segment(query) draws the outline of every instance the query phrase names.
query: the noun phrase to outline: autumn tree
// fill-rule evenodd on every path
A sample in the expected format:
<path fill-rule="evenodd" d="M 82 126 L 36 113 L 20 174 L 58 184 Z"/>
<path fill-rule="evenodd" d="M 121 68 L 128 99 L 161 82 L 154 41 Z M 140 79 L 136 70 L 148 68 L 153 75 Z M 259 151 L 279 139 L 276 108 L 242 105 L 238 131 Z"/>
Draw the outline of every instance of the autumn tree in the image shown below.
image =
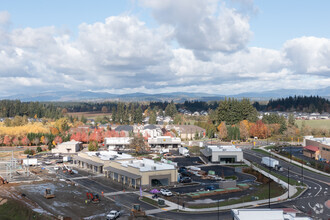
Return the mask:
<path fill-rule="evenodd" d="M 30 144 L 30 140 L 25 136 L 24 136 L 21 141 L 22 143 L 22 145 L 27 146 Z"/>
<path fill-rule="evenodd" d="M 56 119 L 55 125 L 57 129 L 58 129 L 60 133 L 62 133 L 68 130 L 69 128 L 68 122 L 68 118 L 61 118 L 57 120 Z"/>
<path fill-rule="evenodd" d="M 259 119 L 256 123 L 252 124 L 250 128 L 250 132 L 251 136 L 261 138 L 267 138 L 269 136 L 270 132 L 268 130 L 267 126 L 260 120 Z"/>
<path fill-rule="evenodd" d="M 16 146 L 20 145 L 19 144 L 19 139 L 16 137 L 14 137 L 12 141 L 12 143 Z"/>
<path fill-rule="evenodd" d="M 146 144 L 144 139 L 142 135 L 135 135 L 131 141 L 130 146 L 129 144 L 130 149 L 136 150 L 134 151 L 138 154 L 142 154 L 146 152 Z"/>
<path fill-rule="evenodd" d="M 105 106 L 103 106 L 101 110 L 103 114 L 104 113 L 107 113 L 108 112 L 108 108 Z"/>
<path fill-rule="evenodd" d="M 56 136 L 54 139 L 54 143 L 57 144 L 63 143 L 62 142 L 62 138 L 60 136 Z"/>
<path fill-rule="evenodd" d="M 244 120 L 240 122 L 239 126 L 240 136 L 243 140 L 247 140 L 248 139 L 250 135 L 249 134 L 249 122 L 246 120 Z"/>
<path fill-rule="evenodd" d="M 227 138 L 228 133 L 227 132 L 226 122 L 222 121 L 224 122 L 221 122 L 217 129 L 218 129 L 219 133 L 219 138 L 222 140 L 226 138 Z"/>
<path fill-rule="evenodd" d="M 11 139 L 7 134 L 4 138 L 3 144 L 6 146 L 10 146 L 11 144 Z"/>
<path fill-rule="evenodd" d="M 99 148 L 98 143 L 97 141 L 91 141 L 90 143 L 89 141 L 88 147 L 88 151 L 98 151 Z"/>

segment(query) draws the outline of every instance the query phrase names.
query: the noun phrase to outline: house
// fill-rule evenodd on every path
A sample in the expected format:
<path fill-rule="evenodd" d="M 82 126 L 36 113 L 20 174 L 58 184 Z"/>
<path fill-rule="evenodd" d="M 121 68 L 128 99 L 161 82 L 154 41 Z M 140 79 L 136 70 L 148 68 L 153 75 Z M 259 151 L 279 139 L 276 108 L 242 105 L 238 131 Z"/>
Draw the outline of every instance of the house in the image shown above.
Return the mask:
<path fill-rule="evenodd" d="M 175 129 L 180 137 L 181 139 L 186 140 L 190 140 L 195 139 L 195 135 L 198 134 L 200 138 L 201 137 L 205 137 L 206 131 L 206 130 L 198 126 L 194 125 L 171 125 L 166 127 L 168 130 Z"/>
<path fill-rule="evenodd" d="M 77 153 L 81 148 L 82 150 L 82 142 L 74 141 L 76 140 L 70 140 L 72 141 L 64 142 L 62 143 L 57 145 L 56 147 L 52 149 L 52 153 L 59 153 L 66 154 Z"/>
<path fill-rule="evenodd" d="M 108 149 L 109 150 L 121 150 L 128 149 L 132 139 L 134 139 L 131 137 L 111 137 L 107 138 L 104 138 L 104 144 Z"/>
<path fill-rule="evenodd" d="M 140 129 L 140 133 L 145 137 L 155 137 L 160 136 L 162 135 L 162 131 L 161 128 L 155 125 L 151 124 L 147 125 L 145 125 L 141 131 Z"/>
<path fill-rule="evenodd" d="M 213 163 L 218 163 L 222 164 L 231 163 L 243 162 L 243 154 L 242 149 L 239 148 L 233 145 L 224 145 L 220 146 L 210 145 L 211 146 L 206 146 L 205 148 L 200 150 L 200 151 L 204 157 L 204 158 Z"/>
<path fill-rule="evenodd" d="M 159 137 L 154 137 L 148 138 L 148 143 L 151 149 L 152 150 L 156 150 L 171 149 L 181 147 L 181 139 L 176 137 L 164 136 L 157 136 Z"/>
<path fill-rule="evenodd" d="M 125 133 L 125 136 L 129 136 L 130 133 L 133 133 L 133 126 L 129 125 L 120 125 L 116 127 L 115 130 L 116 132 L 121 133 Z"/>

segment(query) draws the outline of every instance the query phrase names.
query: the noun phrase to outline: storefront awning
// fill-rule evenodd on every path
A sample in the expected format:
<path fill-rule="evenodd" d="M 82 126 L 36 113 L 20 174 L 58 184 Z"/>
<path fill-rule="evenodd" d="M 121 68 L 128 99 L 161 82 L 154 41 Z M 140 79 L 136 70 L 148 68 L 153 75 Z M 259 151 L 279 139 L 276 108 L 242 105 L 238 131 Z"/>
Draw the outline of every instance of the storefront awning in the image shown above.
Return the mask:
<path fill-rule="evenodd" d="M 132 179 L 137 179 L 141 178 L 141 175 L 134 174 L 126 171 L 124 170 L 119 169 L 111 167 L 105 167 L 104 170 L 107 171 L 113 172 L 121 175 L 124 176 L 128 177 Z"/>
<path fill-rule="evenodd" d="M 95 166 L 99 167 L 105 165 L 102 163 L 96 162 L 92 160 L 77 156 L 76 157 L 75 155 L 73 159 L 77 161 L 81 161 L 92 165 Z"/>

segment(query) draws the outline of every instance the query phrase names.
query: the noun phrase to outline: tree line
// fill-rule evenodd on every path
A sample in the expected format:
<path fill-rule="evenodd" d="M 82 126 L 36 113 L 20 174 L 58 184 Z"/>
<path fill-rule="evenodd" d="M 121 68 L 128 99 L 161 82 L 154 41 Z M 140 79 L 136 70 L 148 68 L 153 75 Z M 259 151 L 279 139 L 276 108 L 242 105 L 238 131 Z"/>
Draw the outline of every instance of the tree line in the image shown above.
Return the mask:
<path fill-rule="evenodd" d="M 41 118 L 45 117 L 46 118 L 52 118 L 56 119 L 62 117 L 62 113 L 61 108 L 57 107 L 56 108 L 53 104 L 34 102 L 22 102 L 18 100 L 0 100 L 0 117 L 4 118 L 8 117 L 23 116 L 27 116 L 31 118 L 36 117 Z"/>
<path fill-rule="evenodd" d="M 294 111 L 311 113 L 314 112 L 324 113 L 322 112 L 330 112 L 330 101 L 327 99 L 317 96 L 293 96 L 295 97 L 289 96 L 291 97 L 284 98 L 274 99 L 276 100 L 271 99 L 268 103 L 267 105 L 260 105 L 260 103 L 255 101 L 254 105 L 257 109 L 259 111 L 288 111 L 292 112 Z"/>

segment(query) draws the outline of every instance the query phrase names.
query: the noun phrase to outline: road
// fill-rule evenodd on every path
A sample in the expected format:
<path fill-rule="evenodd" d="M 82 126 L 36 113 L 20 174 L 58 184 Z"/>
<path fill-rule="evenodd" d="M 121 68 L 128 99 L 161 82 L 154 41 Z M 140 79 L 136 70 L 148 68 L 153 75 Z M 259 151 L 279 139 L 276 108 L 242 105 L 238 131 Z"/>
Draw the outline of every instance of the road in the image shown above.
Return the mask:
<path fill-rule="evenodd" d="M 280 159 L 277 158 L 275 159 L 280 161 L 280 165 L 283 167 L 283 171 L 273 171 L 287 177 L 288 169 L 289 168 L 290 178 L 300 181 L 308 185 L 308 188 L 301 197 L 280 204 L 284 206 L 295 208 L 315 218 L 322 219 L 330 219 L 330 209 L 326 208 L 324 204 L 329 197 L 330 178 L 320 174 L 315 173 L 311 171 L 304 169 L 302 174 L 302 168 L 298 167 Z M 244 158 L 257 163 L 262 166 L 261 162 L 261 158 L 265 156 L 264 154 L 251 150 L 247 149 L 243 150 L 244 154 Z M 271 207 L 277 207 L 272 205 Z"/>

